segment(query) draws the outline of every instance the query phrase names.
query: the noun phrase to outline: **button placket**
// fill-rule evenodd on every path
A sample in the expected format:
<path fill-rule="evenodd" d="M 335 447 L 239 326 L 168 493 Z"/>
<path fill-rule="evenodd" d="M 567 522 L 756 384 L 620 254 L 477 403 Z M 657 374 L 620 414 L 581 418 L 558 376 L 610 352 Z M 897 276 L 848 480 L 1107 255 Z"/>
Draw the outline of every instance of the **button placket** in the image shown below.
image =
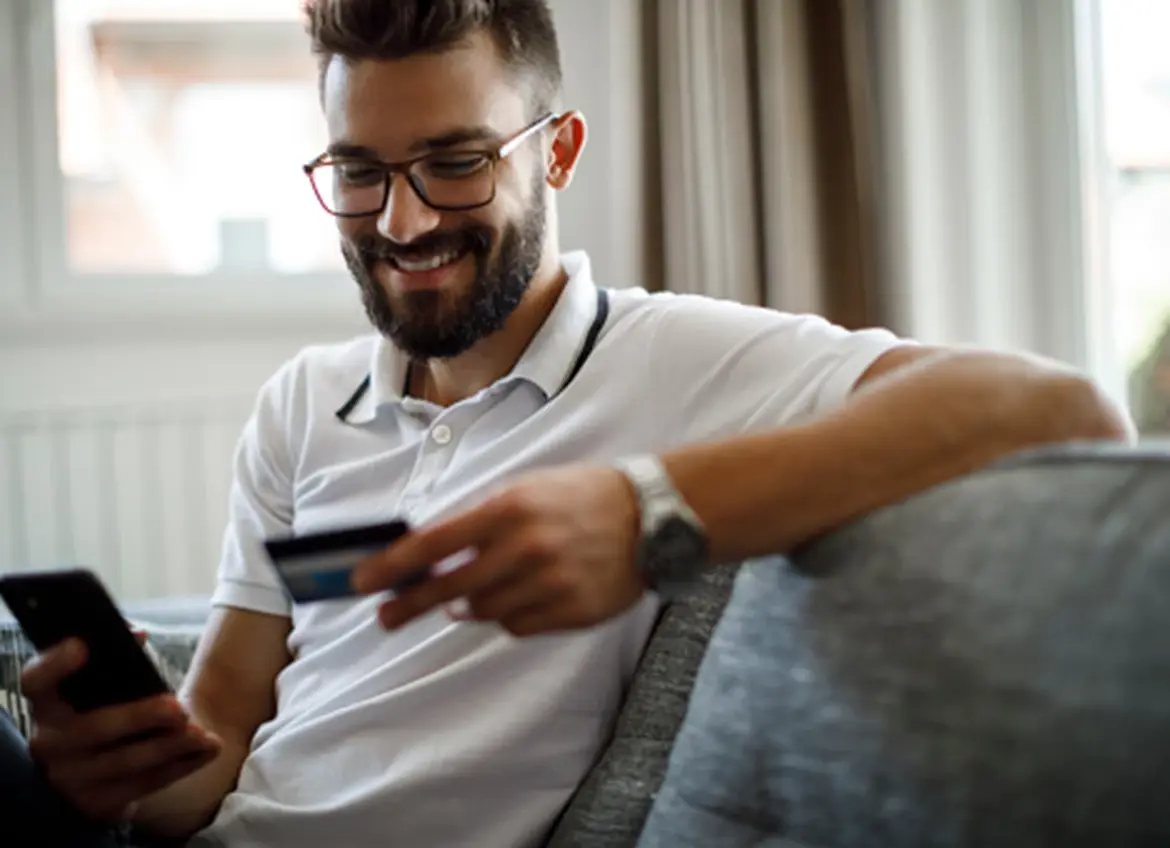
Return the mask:
<path fill-rule="evenodd" d="M 420 446 L 420 454 L 413 474 L 400 500 L 400 508 L 405 513 L 407 518 L 421 506 L 426 497 L 433 489 L 449 458 L 449 448 L 455 439 L 455 435 L 451 426 L 445 423 L 437 423 L 430 429 Z"/>

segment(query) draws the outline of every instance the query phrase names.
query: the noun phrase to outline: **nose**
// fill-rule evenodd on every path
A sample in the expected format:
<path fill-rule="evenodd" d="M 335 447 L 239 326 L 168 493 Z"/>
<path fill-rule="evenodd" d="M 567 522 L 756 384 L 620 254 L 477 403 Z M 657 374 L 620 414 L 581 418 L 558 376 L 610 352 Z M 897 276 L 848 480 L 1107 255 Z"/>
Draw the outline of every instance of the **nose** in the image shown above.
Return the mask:
<path fill-rule="evenodd" d="M 378 232 L 384 237 L 400 244 L 409 244 L 416 239 L 437 229 L 441 219 L 441 213 L 425 204 L 416 193 L 405 175 L 397 174 L 392 178 L 386 205 L 377 221 Z"/>

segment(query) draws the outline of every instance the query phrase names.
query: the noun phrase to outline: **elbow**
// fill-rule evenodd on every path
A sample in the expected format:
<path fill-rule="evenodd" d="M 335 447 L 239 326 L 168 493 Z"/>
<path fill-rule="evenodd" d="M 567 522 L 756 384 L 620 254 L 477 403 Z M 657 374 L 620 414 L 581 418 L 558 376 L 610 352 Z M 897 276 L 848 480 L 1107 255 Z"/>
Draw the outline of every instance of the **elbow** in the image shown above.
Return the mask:
<path fill-rule="evenodd" d="M 1032 424 L 1041 426 L 1040 441 L 1049 442 L 1098 441 L 1127 444 L 1133 444 L 1137 439 L 1136 427 L 1127 412 L 1118 404 L 1107 396 L 1097 383 L 1085 376 L 1078 374 L 1060 374 L 1047 379 L 1043 390 L 1036 393 L 1028 413 L 1032 418 Z"/>

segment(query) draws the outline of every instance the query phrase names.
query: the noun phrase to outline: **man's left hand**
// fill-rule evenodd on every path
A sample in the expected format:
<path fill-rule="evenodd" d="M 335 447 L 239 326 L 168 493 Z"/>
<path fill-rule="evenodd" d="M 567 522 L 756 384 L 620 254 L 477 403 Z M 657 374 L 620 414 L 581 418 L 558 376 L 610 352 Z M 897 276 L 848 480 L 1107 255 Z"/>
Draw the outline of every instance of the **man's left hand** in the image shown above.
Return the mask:
<path fill-rule="evenodd" d="M 467 550 L 474 554 L 468 563 L 428 579 L 383 604 L 378 615 L 384 628 L 397 628 L 437 607 L 465 598 L 467 619 L 498 622 L 517 637 L 593 626 L 624 612 L 638 601 L 647 588 L 634 562 L 640 512 L 633 489 L 623 474 L 614 468 L 572 466 L 526 474 L 480 505 L 442 521 L 414 531 L 359 565 L 352 578 L 356 590 L 364 594 L 386 590 L 405 577 Z"/>

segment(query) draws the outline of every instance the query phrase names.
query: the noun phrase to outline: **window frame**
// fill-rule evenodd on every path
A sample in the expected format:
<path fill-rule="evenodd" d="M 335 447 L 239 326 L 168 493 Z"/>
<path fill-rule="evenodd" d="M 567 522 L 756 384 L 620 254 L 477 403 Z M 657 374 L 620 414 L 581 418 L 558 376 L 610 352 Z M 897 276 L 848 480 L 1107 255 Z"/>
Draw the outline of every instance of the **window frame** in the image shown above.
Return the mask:
<path fill-rule="evenodd" d="M 0 188 L 0 220 L 16 220 L 20 225 L 1 237 L 0 247 L 16 260 L 0 260 L 0 272 L 23 283 L 16 286 L 0 286 L 0 298 L 11 297 L 17 302 L 0 321 L 0 333 L 42 329 L 44 324 L 63 323 L 73 326 L 98 322 L 112 326 L 164 322 L 168 327 L 222 318 L 255 328 L 258 323 L 281 326 L 302 325 L 311 317 L 318 323 L 356 325 L 361 308 L 345 271 L 297 274 L 214 272 L 206 275 L 78 273 L 67 267 L 65 185 L 59 164 L 55 3 L 50 0 L 0 0 L 0 38 L 12 39 L 15 70 L 8 83 L 0 78 L 0 145 L 21 153 L 0 164 L 0 186 L 16 185 L 14 192 Z M 5 170 L 18 170 L 18 181 L 4 180 Z M 7 126 L 16 134 L 23 138 L 6 138 Z M 322 226 L 333 225 L 323 214 Z"/>

